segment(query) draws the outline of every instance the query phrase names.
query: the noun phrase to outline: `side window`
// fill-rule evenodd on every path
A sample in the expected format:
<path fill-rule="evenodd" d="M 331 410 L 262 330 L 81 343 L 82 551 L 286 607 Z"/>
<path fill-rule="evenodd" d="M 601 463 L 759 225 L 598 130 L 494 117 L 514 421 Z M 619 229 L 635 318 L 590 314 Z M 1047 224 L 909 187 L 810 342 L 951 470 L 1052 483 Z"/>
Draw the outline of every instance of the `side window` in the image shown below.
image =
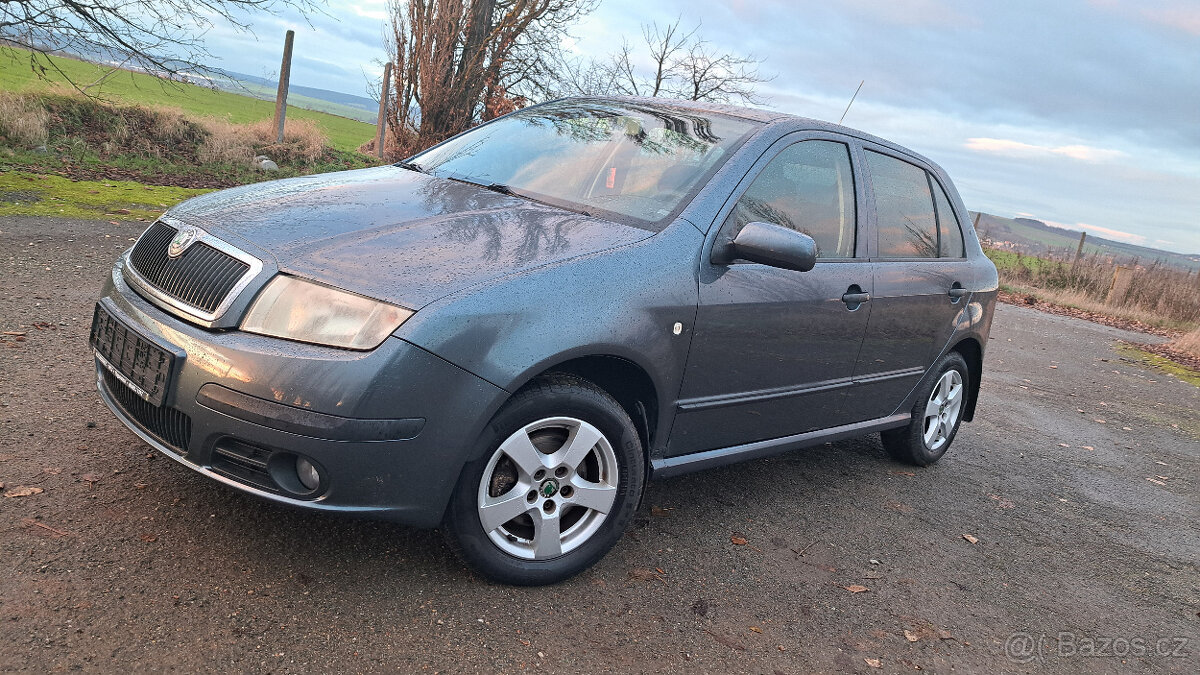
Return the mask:
<path fill-rule="evenodd" d="M 726 223 L 730 236 L 735 236 L 746 223 L 757 221 L 780 225 L 809 235 L 816 241 L 818 258 L 854 258 L 856 225 L 855 196 L 848 146 L 838 142 L 814 140 L 795 143 L 776 156 L 758 176 L 739 200 Z"/>
<path fill-rule="evenodd" d="M 940 239 L 940 257 L 957 258 L 965 257 L 965 251 L 961 226 L 952 208 L 945 192 L 939 183 L 931 177 L 931 182 L 934 188 Z"/>
<path fill-rule="evenodd" d="M 865 152 L 874 188 L 877 219 L 879 257 L 896 258 L 938 257 L 938 244 L 937 223 L 929 183 L 924 170 L 907 162 L 872 151 Z"/>

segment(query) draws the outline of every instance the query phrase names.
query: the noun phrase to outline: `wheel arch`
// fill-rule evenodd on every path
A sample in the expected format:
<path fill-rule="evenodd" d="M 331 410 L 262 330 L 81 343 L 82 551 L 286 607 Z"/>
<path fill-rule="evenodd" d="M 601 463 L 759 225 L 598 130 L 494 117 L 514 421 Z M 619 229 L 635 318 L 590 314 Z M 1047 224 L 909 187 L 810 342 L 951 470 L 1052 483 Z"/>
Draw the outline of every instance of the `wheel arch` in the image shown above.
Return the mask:
<path fill-rule="evenodd" d="M 960 354 L 967 363 L 969 379 L 966 405 L 962 420 L 967 421 L 972 421 L 974 416 L 979 392 L 982 372 L 982 346 L 975 337 L 966 337 L 954 345 L 951 350 Z"/>
<path fill-rule="evenodd" d="M 631 359 L 607 353 L 574 355 L 543 365 L 523 376 L 513 391 L 517 391 L 537 378 L 553 372 L 563 372 L 576 375 L 598 386 L 615 399 L 630 417 L 638 431 L 647 460 L 659 434 L 660 407 L 659 388 L 647 369 Z"/>

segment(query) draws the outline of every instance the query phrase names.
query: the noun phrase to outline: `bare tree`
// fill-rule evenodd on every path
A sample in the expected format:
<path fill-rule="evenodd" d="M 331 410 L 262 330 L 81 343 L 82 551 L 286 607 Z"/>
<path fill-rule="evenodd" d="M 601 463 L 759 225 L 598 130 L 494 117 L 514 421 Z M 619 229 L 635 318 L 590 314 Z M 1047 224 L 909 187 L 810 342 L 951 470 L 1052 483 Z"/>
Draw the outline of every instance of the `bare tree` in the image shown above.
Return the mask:
<path fill-rule="evenodd" d="M 748 103 L 756 104 L 764 102 L 755 92 L 756 85 L 768 79 L 760 75 L 758 68 L 760 61 L 752 56 L 743 57 L 711 48 L 708 43 L 697 40 L 690 47 L 686 55 L 676 62 L 675 71 L 684 79 L 683 97 L 693 100 L 726 102 L 738 100 Z"/>
<path fill-rule="evenodd" d="M 646 59 L 639 59 L 637 50 L 625 40 L 619 50 L 602 59 L 563 59 L 554 70 L 556 77 L 552 83 L 556 93 L 574 95 L 602 95 L 665 96 L 716 102 L 741 102 L 755 104 L 764 102 L 755 92 L 757 85 L 772 79 L 759 71 L 760 60 L 752 55 L 744 56 L 715 49 L 699 35 L 700 25 L 686 32 L 681 27 L 681 18 L 664 27 L 656 23 L 641 26 Z M 650 64 L 648 68 L 638 66 L 638 62 Z"/>
<path fill-rule="evenodd" d="M 107 60 L 162 76 L 178 78 L 190 75 L 204 77 L 221 72 L 207 65 L 212 59 L 203 42 L 204 34 L 220 21 L 243 31 L 249 31 L 248 14 L 287 6 L 315 12 L 325 0 L 0 0 L 0 49 L 13 46 L 29 50 L 29 64 L 39 75 L 55 69 L 76 88 L 85 88 L 59 69 L 47 55 L 54 52 L 63 52 L 98 60 Z M 10 58 L 19 53 L 8 49 Z"/>
<path fill-rule="evenodd" d="M 541 82 L 550 77 L 558 47 L 569 25 L 595 7 L 597 0 L 391 0 L 391 32 L 388 48 L 393 65 L 393 101 L 388 122 L 396 154 L 403 155 L 438 142 L 475 124 L 521 106 L 542 91 Z"/>

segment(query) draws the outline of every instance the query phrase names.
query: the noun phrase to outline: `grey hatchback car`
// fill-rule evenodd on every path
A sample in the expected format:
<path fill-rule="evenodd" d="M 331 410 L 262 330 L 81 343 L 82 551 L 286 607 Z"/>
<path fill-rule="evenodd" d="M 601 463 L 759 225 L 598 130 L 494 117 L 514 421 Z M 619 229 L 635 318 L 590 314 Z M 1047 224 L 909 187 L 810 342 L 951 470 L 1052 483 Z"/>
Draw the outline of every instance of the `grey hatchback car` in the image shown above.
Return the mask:
<path fill-rule="evenodd" d="M 323 511 L 380 517 L 443 530 L 467 564 L 492 579 L 515 584 L 556 583 L 596 563 L 616 543 L 637 508 L 647 480 L 876 432 L 892 457 L 922 466 L 939 460 L 974 411 L 997 288 L 997 271 L 984 255 L 956 190 L 940 167 L 902 147 L 854 130 L 794 116 L 741 108 L 654 99 L 577 98 L 526 108 L 461 134 L 397 165 L 249 185 L 193 198 L 165 212 L 116 263 L 95 310 L 91 338 L 101 398 L 123 423 L 157 450 L 216 481 L 277 503 Z"/>

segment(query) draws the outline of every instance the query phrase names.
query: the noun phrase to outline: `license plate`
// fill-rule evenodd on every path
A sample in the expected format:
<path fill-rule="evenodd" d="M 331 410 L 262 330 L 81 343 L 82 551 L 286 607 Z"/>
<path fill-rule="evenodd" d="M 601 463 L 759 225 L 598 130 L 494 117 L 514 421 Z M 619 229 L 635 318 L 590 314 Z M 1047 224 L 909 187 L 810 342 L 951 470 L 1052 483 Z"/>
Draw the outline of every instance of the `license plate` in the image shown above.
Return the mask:
<path fill-rule="evenodd" d="M 141 398 L 155 406 L 162 406 L 165 402 L 177 359 L 176 350 L 160 345 L 114 316 L 101 302 L 95 308 L 89 342 L 95 356 L 102 365 Z"/>

